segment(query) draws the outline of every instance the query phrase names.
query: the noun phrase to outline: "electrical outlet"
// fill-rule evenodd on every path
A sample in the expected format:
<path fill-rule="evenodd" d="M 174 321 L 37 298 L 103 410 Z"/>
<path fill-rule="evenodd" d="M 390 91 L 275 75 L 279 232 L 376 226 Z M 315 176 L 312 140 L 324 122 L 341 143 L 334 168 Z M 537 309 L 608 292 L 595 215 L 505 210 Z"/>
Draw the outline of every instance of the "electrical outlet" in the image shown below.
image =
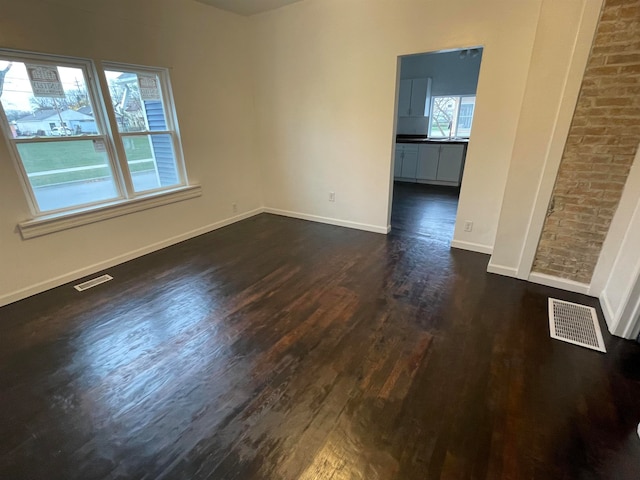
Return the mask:
<path fill-rule="evenodd" d="M 465 221 L 464 226 L 464 231 L 467 232 L 472 232 L 473 228 L 473 222 L 471 221 Z"/>
<path fill-rule="evenodd" d="M 335 192 L 331 191 L 329 193 L 329 201 L 331 202 L 335 202 Z"/>
<path fill-rule="evenodd" d="M 232 209 L 233 213 L 237 213 L 238 209 L 237 207 L 237 203 L 233 202 L 235 203 L 232 203 Z"/>

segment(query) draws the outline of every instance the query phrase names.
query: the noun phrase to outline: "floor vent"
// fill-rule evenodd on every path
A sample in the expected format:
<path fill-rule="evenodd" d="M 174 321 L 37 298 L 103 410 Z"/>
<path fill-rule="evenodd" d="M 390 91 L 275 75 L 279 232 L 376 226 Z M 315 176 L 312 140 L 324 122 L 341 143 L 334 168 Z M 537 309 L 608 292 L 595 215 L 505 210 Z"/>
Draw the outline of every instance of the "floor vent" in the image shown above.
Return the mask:
<path fill-rule="evenodd" d="M 563 341 L 584 347 L 602 352 L 606 352 L 602 335 L 599 325 L 596 311 L 594 308 L 555 299 L 549 298 L 549 324 L 551 337 Z"/>
<path fill-rule="evenodd" d="M 79 291 L 83 291 L 101 284 L 109 281 L 113 279 L 110 275 L 106 274 L 84 282 L 74 286 L 75 289 Z"/>

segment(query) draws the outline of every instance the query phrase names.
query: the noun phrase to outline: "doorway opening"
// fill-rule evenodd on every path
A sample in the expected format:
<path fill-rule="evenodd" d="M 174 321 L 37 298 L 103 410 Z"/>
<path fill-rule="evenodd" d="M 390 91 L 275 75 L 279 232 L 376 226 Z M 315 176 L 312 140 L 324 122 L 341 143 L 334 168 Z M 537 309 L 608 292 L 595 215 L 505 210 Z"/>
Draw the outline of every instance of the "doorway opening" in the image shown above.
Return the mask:
<path fill-rule="evenodd" d="M 394 158 L 391 221 L 392 228 L 403 230 L 440 238 L 448 244 L 452 240 L 456 219 L 456 214 L 466 157 L 468 143 L 471 136 L 476 102 L 476 93 L 483 50 L 481 46 L 403 56 L 399 60 L 399 79 L 396 111 L 395 154 Z M 470 224 L 464 227 L 470 231 L 474 226 Z"/>

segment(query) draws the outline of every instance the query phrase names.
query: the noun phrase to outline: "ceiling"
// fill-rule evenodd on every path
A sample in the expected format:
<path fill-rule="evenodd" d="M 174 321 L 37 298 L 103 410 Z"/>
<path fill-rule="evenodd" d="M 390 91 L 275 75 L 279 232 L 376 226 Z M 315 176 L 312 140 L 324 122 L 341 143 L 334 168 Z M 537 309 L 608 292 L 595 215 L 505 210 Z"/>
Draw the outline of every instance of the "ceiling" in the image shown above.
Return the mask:
<path fill-rule="evenodd" d="M 196 0 L 202 3 L 206 4 L 228 11 L 247 16 L 252 15 L 279 8 L 283 6 L 297 2 L 302 0 Z"/>

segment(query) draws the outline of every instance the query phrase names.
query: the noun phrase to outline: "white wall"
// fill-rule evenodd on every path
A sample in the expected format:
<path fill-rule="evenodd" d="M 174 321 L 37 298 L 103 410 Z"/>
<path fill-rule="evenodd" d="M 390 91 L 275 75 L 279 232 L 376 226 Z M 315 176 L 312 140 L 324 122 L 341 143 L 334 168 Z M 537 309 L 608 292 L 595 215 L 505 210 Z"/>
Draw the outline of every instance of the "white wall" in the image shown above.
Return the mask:
<path fill-rule="evenodd" d="M 460 52 L 453 52 L 433 53 L 403 57 L 401 61 L 401 79 L 432 77 L 432 95 L 436 96 L 443 95 L 472 95 L 476 93 L 481 61 L 481 52 L 477 57 L 467 56 L 460 59 Z"/>
<path fill-rule="evenodd" d="M 389 222 L 395 102 L 399 57 L 417 53 L 474 46 L 484 46 L 472 140 L 469 147 L 458 213 L 460 219 L 474 221 L 474 232 L 455 231 L 454 246 L 491 253 L 501 214 L 501 236 L 493 255 L 506 257 L 506 271 L 516 271 L 527 239 L 531 239 L 530 223 L 518 221 L 546 202 L 543 194 L 529 187 L 537 175 L 553 179 L 547 160 L 558 152 L 557 139 L 570 120 L 571 89 L 583 73 L 578 67 L 593 30 L 601 0 L 450 1 L 404 0 L 396 3 L 383 0 L 309 0 L 247 19 L 187 0 L 113 0 L 109 2 L 83 2 L 79 0 L 0 0 L 0 46 L 5 47 L 170 67 L 187 166 L 191 179 L 203 186 L 203 197 L 25 241 L 20 240 L 15 224 L 31 215 L 4 143 L 0 147 L 0 303 L 32 293 L 209 228 L 230 219 L 232 202 L 237 202 L 241 212 L 254 212 L 265 204 L 270 211 L 384 232 Z M 336 192 L 336 202 L 328 202 L 328 191 Z M 585 5 L 587 20 L 578 21 Z"/>
<path fill-rule="evenodd" d="M 593 294 L 600 297 L 602 307 L 609 330 L 614 334 L 628 338 L 635 338 L 638 333 L 637 319 L 640 311 L 640 148 L 637 153 L 606 239 L 592 280 Z"/>
<path fill-rule="evenodd" d="M 240 212 L 247 212 L 262 205 L 258 163 L 253 152 L 252 133 L 254 129 L 248 20 L 192 1 L 156 0 L 111 0 L 107 2 L 89 2 L 78 0 L 0 0 L 0 46 L 4 47 L 138 64 L 169 67 L 180 126 L 187 169 L 191 180 L 202 185 L 203 193 L 201 197 L 24 241 L 20 237 L 15 225 L 31 215 L 4 141 L 0 141 L 0 304 L 55 285 L 105 265 L 112 264 L 196 232 L 206 231 L 211 225 L 233 216 L 231 202 L 237 202 Z"/>
<path fill-rule="evenodd" d="M 456 245 L 487 252 L 492 249 L 528 73 L 541 0 L 506 1 L 502 0 L 483 1 L 463 0 L 444 2 L 413 0 L 394 2 L 382 0 L 308 0 L 252 18 L 255 30 L 256 94 L 259 151 L 263 168 L 265 205 L 276 210 L 312 216 L 329 221 L 352 222 L 379 230 L 386 229 L 388 222 L 398 56 L 477 45 L 484 47 L 473 136 L 469 147 L 458 214 L 458 218 L 474 221 L 474 232 L 468 233 L 456 228 Z M 328 191 L 336 191 L 336 203 L 328 202 Z"/>

